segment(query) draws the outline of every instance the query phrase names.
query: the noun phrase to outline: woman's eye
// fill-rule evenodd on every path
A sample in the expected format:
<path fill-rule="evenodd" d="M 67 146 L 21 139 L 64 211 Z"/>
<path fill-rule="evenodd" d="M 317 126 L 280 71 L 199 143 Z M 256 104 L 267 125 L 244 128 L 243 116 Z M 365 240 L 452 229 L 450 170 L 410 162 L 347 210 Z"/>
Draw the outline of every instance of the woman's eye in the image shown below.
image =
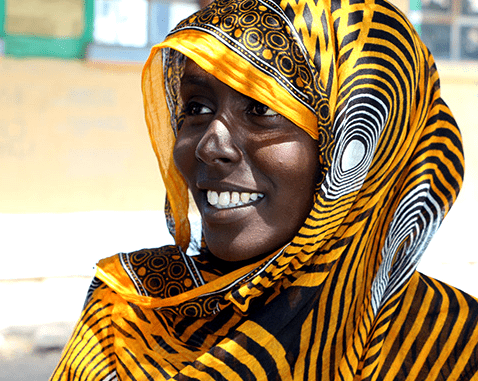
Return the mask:
<path fill-rule="evenodd" d="M 267 106 L 259 102 L 255 101 L 250 105 L 248 112 L 255 115 L 260 116 L 274 116 L 279 115 L 279 114 Z"/>
<path fill-rule="evenodd" d="M 208 107 L 199 103 L 195 102 L 189 102 L 186 107 L 184 112 L 188 115 L 192 116 L 208 114 L 212 113 L 212 110 Z"/>

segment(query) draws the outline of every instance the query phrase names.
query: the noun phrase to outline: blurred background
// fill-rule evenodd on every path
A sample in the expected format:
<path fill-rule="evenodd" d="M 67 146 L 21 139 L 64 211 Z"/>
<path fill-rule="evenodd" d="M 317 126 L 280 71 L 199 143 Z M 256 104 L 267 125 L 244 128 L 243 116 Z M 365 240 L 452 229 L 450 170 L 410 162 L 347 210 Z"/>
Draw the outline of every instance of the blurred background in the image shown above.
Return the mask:
<path fill-rule="evenodd" d="M 0 380 L 48 380 L 80 310 L 97 261 L 102 257 L 173 242 L 165 228 L 163 213 L 164 191 L 144 121 L 140 81 L 142 65 L 147 58 L 151 46 L 163 40 L 168 31 L 179 21 L 199 8 L 194 0 L 0 0 L 0 251 L 2 264 L 0 270 Z M 466 179 L 460 197 L 429 247 L 419 267 L 420 271 L 478 296 L 478 249 L 474 239 L 478 232 L 478 154 L 475 146 L 478 141 L 478 130 L 475 126 L 478 114 L 478 0 L 392 0 L 411 20 L 436 57 L 441 75 L 443 97 L 454 113 L 463 133 L 466 159 Z"/>

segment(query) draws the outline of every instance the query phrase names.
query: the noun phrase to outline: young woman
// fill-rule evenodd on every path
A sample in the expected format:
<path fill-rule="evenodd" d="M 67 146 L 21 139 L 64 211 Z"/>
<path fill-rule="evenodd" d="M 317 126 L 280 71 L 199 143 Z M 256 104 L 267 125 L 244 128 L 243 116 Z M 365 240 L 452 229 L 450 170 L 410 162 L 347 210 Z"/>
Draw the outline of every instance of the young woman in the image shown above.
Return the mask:
<path fill-rule="evenodd" d="M 419 259 L 457 195 L 464 175 L 460 133 L 449 110 L 441 98 L 434 60 L 404 16 L 386 1 L 248 0 L 219 0 L 180 23 L 161 44 L 154 47 L 143 71 L 143 90 L 147 124 L 167 191 L 166 217 L 177 245 L 118 255 L 101 261 L 81 319 L 51 380 L 478 380 L 478 300 L 415 271 Z M 201 216 L 202 226 L 197 252 L 193 254 L 188 216 L 191 194 Z"/>

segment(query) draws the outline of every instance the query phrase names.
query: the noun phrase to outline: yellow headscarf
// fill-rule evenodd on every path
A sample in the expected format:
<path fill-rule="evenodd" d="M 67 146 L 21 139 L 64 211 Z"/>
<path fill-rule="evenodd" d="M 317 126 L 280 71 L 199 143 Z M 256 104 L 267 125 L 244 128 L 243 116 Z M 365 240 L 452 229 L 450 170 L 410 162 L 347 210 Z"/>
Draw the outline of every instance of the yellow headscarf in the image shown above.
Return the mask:
<path fill-rule="evenodd" d="M 115 256 L 100 262 L 94 287 L 76 331 L 52 380 L 65 379 L 67 374 L 89 374 L 120 379 L 279 380 L 451 380 L 478 379 L 478 302 L 461 292 L 416 272 L 416 266 L 425 248 L 457 196 L 463 178 L 463 157 L 460 133 L 447 106 L 440 97 L 439 80 L 434 60 L 406 18 L 393 6 L 384 0 L 276 0 L 219 0 L 180 23 L 161 44 L 154 47 L 143 71 L 143 90 L 147 124 L 167 190 L 167 218 L 177 245 Z M 225 275 L 210 266 L 203 256 L 190 257 L 185 255 L 190 239 L 188 190 L 171 157 L 175 138 L 182 119 L 178 90 L 185 56 L 190 58 L 207 71 L 236 90 L 273 108 L 312 136 L 320 147 L 323 176 L 310 215 L 289 245 L 265 259 Z"/>

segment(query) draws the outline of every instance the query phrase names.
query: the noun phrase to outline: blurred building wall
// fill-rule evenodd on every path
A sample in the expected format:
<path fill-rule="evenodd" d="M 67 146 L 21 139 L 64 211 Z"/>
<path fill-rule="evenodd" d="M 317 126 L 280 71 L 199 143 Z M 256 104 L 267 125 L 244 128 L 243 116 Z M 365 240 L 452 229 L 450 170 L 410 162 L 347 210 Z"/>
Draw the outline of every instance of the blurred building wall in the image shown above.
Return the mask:
<path fill-rule="evenodd" d="M 164 196 L 155 157 L 151 148 L 144 119 L 140 81 L 142 65 L 95 64 L 83 61 L 72 61 L 49 59 L 17 59 L 1 57 L 0 62 L 0 179 L 1 188 L 0 213 L 20 213 L 65 212 L 99 210 L 156 210 L 162 208 Z"/>
<path fill-rule="evenodd" d="M 437 64 L 441 79 L 442 97 L 451 109 L 462 132 L 465 152 L 465 179 L 462 196 L 472 203 L 478 206 L 478 151 L 476 148 L 478 141 L 478 130 L 477 126 L 478 114 L 478 63 L 464 62 L 453 62 L 439 61 Z"/>
<path fill-rule="evenodd" d="M 409 8 L 409 0 L 392 0 L 390 1 L 405 13 L 407 13 Z"/>

